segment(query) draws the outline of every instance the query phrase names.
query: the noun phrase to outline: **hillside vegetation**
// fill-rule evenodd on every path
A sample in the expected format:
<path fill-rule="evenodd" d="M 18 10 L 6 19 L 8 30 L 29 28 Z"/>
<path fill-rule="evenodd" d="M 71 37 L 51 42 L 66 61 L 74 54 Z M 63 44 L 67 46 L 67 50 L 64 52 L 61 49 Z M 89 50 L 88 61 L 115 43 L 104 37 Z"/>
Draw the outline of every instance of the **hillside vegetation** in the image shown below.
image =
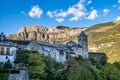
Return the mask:
<path fill-rule="evenodd" d="M 89 51 L 96 52 L 105 52 L 108 58 L 108 62 L 112 62 L 111 63 L 115 61 L 120 61 L 120 21 L 117 21 L 113 22 L 109 22 L 97 24 L 90 27 L 85 30 L 85 31 L 88 36 L 89 47 Z M 71 38 L 71 39 L 76 42 L 77 42 L 77 37 L 78 35 L 74 36 Z"/>
<path fill-rule="evenodd" d="M 35 51 L 21 50 L 20 49 L 17 53 L 17 57 L 14 63 L 21 64 L 18 69 L 24 69 L 25 65 L 29 73 L 29 79 L 32 80 L 120 80 L 120 62 L 116 62 L 112 64 L 108 63 L 104 64 L 100 63 L 99 62 L 96 57 L 91 58 L 91 60 L 89 61 L 84 60 L 82 57 L 83 56 L 73 57 L 67 54 L 67 59 L 65 63 L 63 64 L 59 62 L 55 62 L 57 61 L 52 57 L 48 56 L 45 56 Z M 99 65 L 102 65 L 102 67 L 99 67 Z M 4 80 L 2 79 L 0 78 L 0 80 Z M 89 62 L 91 61 L 91 63 Z"/>

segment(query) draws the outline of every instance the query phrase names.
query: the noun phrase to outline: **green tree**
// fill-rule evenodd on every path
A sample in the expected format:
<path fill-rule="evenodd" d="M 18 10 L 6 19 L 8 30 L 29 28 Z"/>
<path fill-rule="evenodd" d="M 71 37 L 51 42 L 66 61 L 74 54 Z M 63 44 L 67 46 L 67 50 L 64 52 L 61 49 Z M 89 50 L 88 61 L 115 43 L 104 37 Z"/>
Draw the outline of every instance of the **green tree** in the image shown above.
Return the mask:
<path fill-rule="evenodd" d="M 91 70 L 95 78 L 95 80 L 105 80 L 103 79 L 105 78 L 101 77 L 105 75 L 98 69 L 94 69 L 96 70 Z"/>
<path fill-rule="evenodd" d="M 57 61 L 53 58 L 49 56 L 45 56 L 45 63 L 47 67 L 46 66 L 45 72 L 47 75 L 46 76 L 46 80 L 64 80 L 64 72 L 63 74 L 64 68 L 63 70 L 64 66 L 62 63 L 55 62 Z"/>
<path fill-rule="evenodd" d="M 79 64 L 80 65 L 81 64 L 85 61 L 81 55 L 77 56 L 79 57 L 75 57 L 75 58 Z"/>
<path fill-rule="evenodd" d="M 17 53 L 16 60 L 13 62 L 18 63 L 22 63 L 27 64 L 28 63 L 28 59 L 30 51 L 26 50 L 18 50 Z"/>
<path fill-rule="evenodd" d="M 106 80 L 119 80 L 120 78 L 120 72 L 117 67 L 113 64 L 109 64 L 109 63 L 103 67 L 102 71 L 105 76 L 104 75 L 105 79 Z"/>
<path fill-rule="evenodd" d="M 12 63 L 11 65 L 10 60 L 9 60 L 5 62 L 3 68 L 4 69 L 11 69 L 12 67 Z"/>
<path fill-rule="evenodd" d="M 8 80 L 9 74 L 7 73 L 0 73 L 0 80 Z"/>
<path fill-rule="evenodd" d="M 30 53 L 29 56 L 28 60 L 29 66 L 29 74 L 30 78 L 37 79 L 42 79 L 43 78 L 46 66 L 44 62 L 44 58 L 41 54 L 37 53 Z"/>
<path fill-rule="evenodd" d="M 113 63 L 118 69 L 119 71 L 120 69 L 120 62 L 115 62 Z"/>
<path fill-rule="evenodd" d="M 90 67 L 84 63 L 85 64 L 81 64 L 79 67 L 75 68 L 71 71 L 70 72 L 68 76 L 68 80 L 95 80 L 95 78 L 91 71 Z"/>
<path fill-rule="evenodd" d="M 79 63 L 75 58 L 70 55 L 68 55 L 67 58 L 67 60 L 65 64 L 67 67 L 68 71 L 71 69 L 78 67 L 79 67 Z"/>
<path fill-rule="evenodd" d="M 99 64 L 100 66 L 98 59 L 95 57 L 94 57 L 90 59 L 91 63 L 97 67 L 98 68 L 99 68 Z"/>

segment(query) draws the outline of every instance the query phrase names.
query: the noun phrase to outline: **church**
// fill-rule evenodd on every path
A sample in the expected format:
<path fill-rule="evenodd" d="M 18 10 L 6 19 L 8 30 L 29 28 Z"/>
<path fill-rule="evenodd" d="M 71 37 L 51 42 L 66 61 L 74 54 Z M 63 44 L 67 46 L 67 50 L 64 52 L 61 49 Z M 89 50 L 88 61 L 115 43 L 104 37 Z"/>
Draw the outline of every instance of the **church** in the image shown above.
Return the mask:
<path fill-rule="evenodd" d="M 68 52 L 71 56 L 75 56 L 76 57 L 80 55 L 85 59 L 88 59 L 89 58 L 88 51 L 88 42 L 87 35 L 82 31 L 78 36 L 78 44 L 71 40 L 67 43 L 66 42 L 66 46 L 68 49 L 67 54 Z"/>

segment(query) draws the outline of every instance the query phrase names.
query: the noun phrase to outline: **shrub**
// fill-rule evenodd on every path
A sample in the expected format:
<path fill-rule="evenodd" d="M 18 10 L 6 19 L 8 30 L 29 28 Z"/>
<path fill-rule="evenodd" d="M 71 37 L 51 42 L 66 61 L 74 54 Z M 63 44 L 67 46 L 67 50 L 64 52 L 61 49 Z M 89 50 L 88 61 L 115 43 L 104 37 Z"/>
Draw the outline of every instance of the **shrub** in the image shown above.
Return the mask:
<path fill-rule="evenodd" d="M 11 69 L 12 67 L 12 63 L 11 65 L 10 60 L 9 60 L 7 61 L 6 61 L 3 67 L 3 69 Z"/>

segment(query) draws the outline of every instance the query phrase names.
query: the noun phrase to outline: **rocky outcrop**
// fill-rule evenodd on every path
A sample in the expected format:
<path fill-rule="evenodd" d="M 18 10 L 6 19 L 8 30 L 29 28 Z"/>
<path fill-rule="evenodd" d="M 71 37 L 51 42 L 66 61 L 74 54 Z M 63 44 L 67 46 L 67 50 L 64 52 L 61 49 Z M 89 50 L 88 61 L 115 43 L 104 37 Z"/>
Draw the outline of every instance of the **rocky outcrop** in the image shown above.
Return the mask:
<path fill-rule="evenodd" d="M 36 25 L 32 25 L 34 26 L 25 26 L 21 28 L 18 32 L 19 33 L 13 34 L 11 34 L 7 36 L 8 39 L 19 40 L 34 40 L 34 39 L 42 41 L 47 41 L 48 43 L 48 41 L 52 43 L 57 43 L 55 42 L 60 43 L 62 41 L 69 39 L 70 37 L 76 35 L 81 32 L 81 31 L 87 29 L 85 28 L 70 28 L 65 26 L 61 26 L 53 27 L 49 28 L 49 29 L 45 27 Z"/>

